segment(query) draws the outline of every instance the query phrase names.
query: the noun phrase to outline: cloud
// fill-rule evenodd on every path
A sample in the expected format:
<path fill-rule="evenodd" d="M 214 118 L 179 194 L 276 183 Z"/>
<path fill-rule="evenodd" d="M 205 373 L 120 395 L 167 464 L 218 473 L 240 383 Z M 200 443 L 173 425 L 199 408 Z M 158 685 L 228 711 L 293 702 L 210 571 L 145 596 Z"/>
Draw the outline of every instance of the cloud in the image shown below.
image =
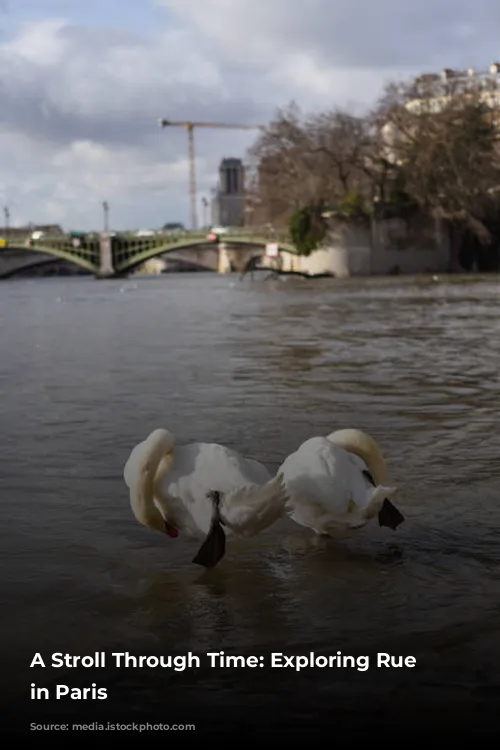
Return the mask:
<path fill-rule="evenodd" d="M 156 226 L 185 212 L 187 142 L 185 132 L 166 133 L 157 127 L 157 118 L 164 115 L 167 103 L 180 118 L 196 118 L 200 110 L 206 120 L 213 104 L 214 91 L 224 95 L 224 82 L 216 64 L 194 50 L 187 58 L 184 51 L 193 45 L 188 33 L 182 30 L 162 31 L 150 36 L 139 36 L 129 32 L 78 27 L 59 18 L 23 27 L 17 36 L 0 46 L 1 84 L 0 146 L 4 155 L 2 167 L 3 199 L 10 204 L 13 220 L 21 223 L 26 220 L 45 222 L 48 204 L 61 221 L 94 227 L 101 200 L 108 199 L 115 212 L 111 215 L 119 225 L 150 223 Z M 207 189 L 208 169 L 202 158 L 198 166 L 201 187 Z"/>
<path fill-rule="evenodd" d="M 278 108 L 293 99 L 306 108 L 328 108 L 338 103 L 371 103 L 386 80 L 427 70 L 473 64 L 485 68 L 494 57 L 500 24 L 500 7 L 491 0 L 478 0 L 474 6 L 459 0 L 444 0 L 404 5 L 398 0 L 308 0 L 153 0 L 161 22 L 148 30 L 121 26 L 119 17 L 104 24 L 96 15 L 91 26 L 71 21 L 72 2 L 61 3 L 66 17 L 25 23 L 0 44 L 1 78 L 0 147 L 2 151 L 0 199 L 10 207 L 13 223 L 59 221 L 67 228 L 92 228 L 100 225 L 102 200 L 110 202 L 112 222 L 116 228 L 158 226 L 167 221 L 187 221 L 187 138 L 183 128 L 159 129 L 157 118 L 242 123 L 266 123 Z M 243 156 L 256 135 L 251 131 L 198 129 L 195 134 L 199 199 L 214 186 L 218 163 L 224 156 Z"/>
<path fill-rule="evenodd" d="M 206 39 L 210 39 L 232 60 L 241 59 L 242 55 L 266 66 L 280 61 L 286 65 L 286 60 L 297 53 L 314 57 L 319 64 L 340 68 L 408 68 L 425 66 L 436 61 L 457 61 L 469 55 L 474 59 L 478 56 L 477 43 L 481 39 L 481 53 L 488 49 L 494 52 L 500 24 L 500 7 L 495 0 L 478 0 L 473 4 L 465 0 L 424 0 L 420 3 L 411 3 L 399 0 L 380 0 L 376 3 L 365 0 L 309 0 L 307 4 L 299 0 L 162 0 L 156 1 L 195 27 Z M 468 29 L 466 48 L 462 31 Z"/>

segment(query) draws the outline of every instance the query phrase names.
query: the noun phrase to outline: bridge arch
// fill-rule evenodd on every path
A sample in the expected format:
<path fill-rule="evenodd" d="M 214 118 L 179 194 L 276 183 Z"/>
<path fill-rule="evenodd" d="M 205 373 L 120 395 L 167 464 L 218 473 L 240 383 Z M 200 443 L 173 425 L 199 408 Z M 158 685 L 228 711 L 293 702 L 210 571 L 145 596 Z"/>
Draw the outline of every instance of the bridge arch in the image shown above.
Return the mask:
<path fill-rule="evenodd" d="M 16 276 L 20 276 L 26 272 L 30 271 L 36 268 L 43 268 L 49 266 L 55 265 L 61 262 L 61 259 L 54 257 L 48 258 L 32 259 L 25 264 L 13 267 L 11 270 L 2 272 L 0 276 L 1 279 L 8 279 Z"/>
<path fill-rule="evenodd" d="M 15 246 L 10 245 L 0 250 L 0 279 L 7 279 L 23 273 L 34 268 L 52 264 L 62 261 L 68 262 L 91 273 L 95 273 L 96 268 L 94 264 L 87 260 L 60 249 L 48 247 L 43 249 L 28 247 L 23 245 Z"/>
<path fill-rule="evenodd" d="M 118 260 L 115 265 L 115 271 L 119 273 L 128 273 L 133 271 L 149 260 L 169 255 L 181 257 L 180 259 L 208 270 L 217 270 L 218 250 L 218 246 L 214 243 L 207 243 L 206 241 L 189 243 L 172 246 L 163 246 L 151 247 L 121 260 L 118 253 Z M 190 253 L 200 253 L 202 252 L 208 255 L 213 255 L 213 267 L 205 262 L 201 262 L 199 258 L 195 260 Z M 188 257 L 182 257 L 185 253 Z"/>
<path fill-rule="evenodd" d="M 205 239 L 190 242 L 185 240 L 173 244 L 153 245 L 141 250 L 133 246 L 122 250 L 118 247 L 115 253 L 115 272 L 122 274 L 133 271 L 147 261 L 155 258 L 172 254 L 188 254 L 197 253 L 206 255 L 213 255 L 209 263 L 198 260 L 198 265 L 217 270 L 218 264 L 218 257 L 221 247 L 227 248 L 229 254 L 255 250 L 255 255 L 263 258 L 267 239 L 233 239 L 229 237 L 218 243 L 209 242 Z M 236 265 L 232 262 L 232 266 Z"/>

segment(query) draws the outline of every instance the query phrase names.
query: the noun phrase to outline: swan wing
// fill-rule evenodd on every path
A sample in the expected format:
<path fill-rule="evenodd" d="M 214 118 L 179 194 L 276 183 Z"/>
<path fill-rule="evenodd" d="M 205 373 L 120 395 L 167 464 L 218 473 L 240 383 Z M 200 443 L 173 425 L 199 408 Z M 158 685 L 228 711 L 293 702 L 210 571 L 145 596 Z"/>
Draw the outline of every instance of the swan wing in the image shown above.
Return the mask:
<path fill-rule="evenodd" d="M 214 512 L 212 502 L 207 496 L 210 491 L 218 491 L 224 499 L 230 496 L 236 498 L 236 507 L 244 510 L 247 506 L 254 494 L 259 499 L 257 490 L 271 480 L 271 475 L 263 465 L 251 459 L 246 459 L 234 451 L 218 444 L 202 443 L 192 443 L 177 447 L 168 470 L 158 475 L 156 482 L 156 495 L 158 503 L 167 511 L 169 519 L 180 529 L 196 529 L 199 533 L 206 534 L 210 530 Z M 272 499 L 272 493 L 264 495 L 264 508 Z M 247 496 L 238 498 L 237 494 L 243 488 L 248 488 Z M 232 531 L 232 524 L 228 522 L 228 531 Z M 236 528 L 243 524 L 236 522 Z"/>
<path fill-rule="evenodd" d="M 170 484 L 182 484 L 187 487 L 190 483 L 199 487 L 206 493 L 211 490 L 217 490 L 224 493 L 246 485 L 263 485 L 271 479 L 271 475 L 263 465 L 252 459 L 246 459 L 234 451 L 218 444 L 202 443 L 194 443 L 177 447 L 175 452 L 173 461 L 165 475 L 166 481 Z"/>
<path fill-rule="evenodd" d="M 262 486 L 246 486 L 235 489 L 223 495 L 220 509 L 223 522 L 234 532 L 243 536 L 252 536 L 262 531 L 284 516 L 288 497 L 288 493 L 282 475 L 278 475 Z"/>
<path fill-rule="evenodd" d="M 279 470 L 283 473 L 290 496 L 288 512 L 297 523 L 318 530 L 325 530 L 336 525 L 355 527 L 363 525 L 380 511 L 385 498 L 391 497 L 397 488 L 381 486 L 375 488 L 365 474 L 366 466 L 362 459 L 325 439 L 320 437 L 311 439 L 302 444 L 299 449 L 285 460 Z"/>
<path fill-rule="evenodd" d="M 300 446 L 298 450 L 287 457 L 278 471 L 282 472 L 290 495 L 290 505 L 309 506 L 312 513 L 321 508 L 323 513 L 328 512 L 339 514 L 346 512 L 349 501 L 359 487 L 359 481 L 363 482 L 362 470 L 356 463 L 351 461 L 351 457 L 347 452 L 323 438 L 312 438 Z"/>

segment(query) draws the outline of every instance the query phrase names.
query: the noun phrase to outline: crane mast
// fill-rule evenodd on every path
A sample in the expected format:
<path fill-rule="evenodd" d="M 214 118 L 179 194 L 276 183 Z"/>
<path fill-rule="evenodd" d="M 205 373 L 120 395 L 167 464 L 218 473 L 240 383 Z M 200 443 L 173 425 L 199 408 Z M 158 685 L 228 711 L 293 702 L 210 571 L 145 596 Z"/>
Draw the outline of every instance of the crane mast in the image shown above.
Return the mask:
<path fill-rule="evenodd" d="M 186 129 L 188 136 L 189 185 L 190 218 L 191 228 L 194 232 L 197 228 L 197 192 L 196 179 L 195 158 L 194 127 L 222 128 L 235 129 L 262 129 L 266 126 L 261 125 L 241 124 L 234 124 L 210 122 L 172 121 L 162 118 L 157 121 L 161 128 L 168 127 L 182 127 Z"/>

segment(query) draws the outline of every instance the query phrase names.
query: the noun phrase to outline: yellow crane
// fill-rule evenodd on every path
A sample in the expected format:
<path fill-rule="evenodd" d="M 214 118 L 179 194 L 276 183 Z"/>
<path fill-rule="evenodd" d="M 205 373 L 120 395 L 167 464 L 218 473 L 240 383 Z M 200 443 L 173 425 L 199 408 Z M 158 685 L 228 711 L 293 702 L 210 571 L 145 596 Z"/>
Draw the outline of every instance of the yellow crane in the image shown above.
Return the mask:
<path fill-rule="evenodd" d="M 189 196 L 190 202 L 191 224 L 192 230 L 197 230 L 197 224 L 196 177 L 195 164 L 194 127 L 218 128 L 239 129 L 262 129 L 266 126 L 261 125 L 239 124 L 233 124 L 209 122 L 195 122 L 173 121 L 162 118 L 158 120 L 159 127 L 181 127 L 185 128 L 188 134 L 189 175 Z"/>

